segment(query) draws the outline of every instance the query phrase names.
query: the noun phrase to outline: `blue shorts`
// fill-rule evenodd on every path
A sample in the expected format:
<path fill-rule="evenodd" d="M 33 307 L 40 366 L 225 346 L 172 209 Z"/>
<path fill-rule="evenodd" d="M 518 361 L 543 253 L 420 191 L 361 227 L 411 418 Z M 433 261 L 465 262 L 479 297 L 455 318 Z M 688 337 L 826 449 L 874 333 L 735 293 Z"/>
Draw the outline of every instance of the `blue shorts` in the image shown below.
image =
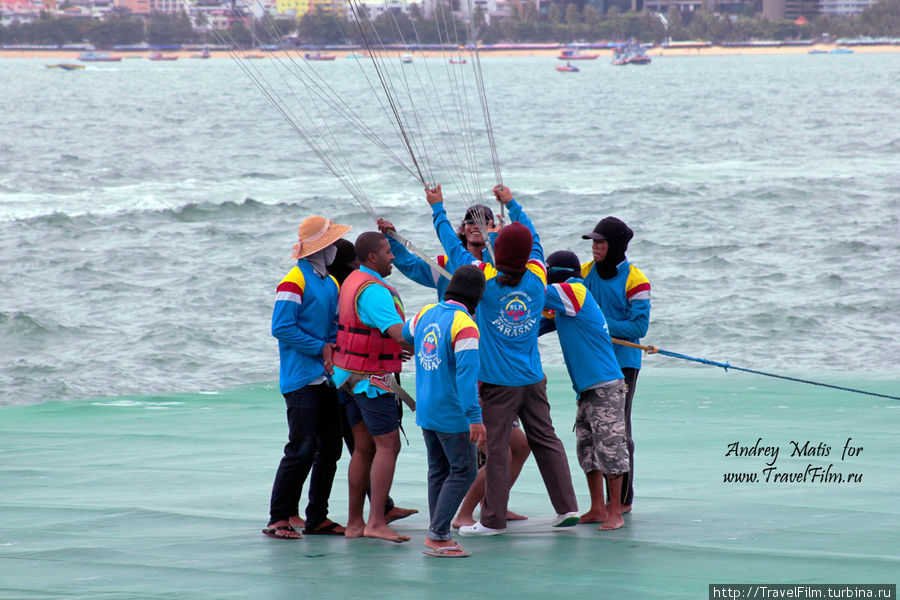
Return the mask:
<path fill-rule="evenodd" d="M 395 394 L 385 394 L 372 398 L 364 394 L 345 395 L 344 407 L 350 428 L 363 421 L 372 436 L 383 435 L 399 430 L 399 409 Z"/>

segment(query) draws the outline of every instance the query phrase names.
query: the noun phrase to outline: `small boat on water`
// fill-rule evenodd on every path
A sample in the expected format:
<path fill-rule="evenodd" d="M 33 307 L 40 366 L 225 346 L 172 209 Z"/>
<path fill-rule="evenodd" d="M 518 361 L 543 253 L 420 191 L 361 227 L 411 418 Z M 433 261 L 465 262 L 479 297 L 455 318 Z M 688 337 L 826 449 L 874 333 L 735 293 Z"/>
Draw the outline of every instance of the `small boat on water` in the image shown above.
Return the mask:
<path fill-rule="evenodd" d="M 159 52 L 152 52 L 148 57 L 149 60 L 154 61 L 173 61 L 178 60 L 178 55 L 164 55 Z"/>
<path fill-rule="evenodd" d="M 600 55 L 595 53 L 587 54 L 582 53 L 580 49 L 576 48 L 566 48 L 568 49 L 563 49 L 557 57 L 557 59 L 569 61 L 572 60 L 596 60 Z"/>
<path fill-rule="evenodd" d="M 413 59 L 412 55 L 408 54 L 405 54 L 401 56 L 401 62 L 404 63 L 412 63 Z"/>
<path fill-rule="evenodd" d="M 577 66 L 573 66 L 568 63 L 564 66 L 555 66 L 556 70 L 562 72 L 580 72 L 580 70 Z"/>
<path fill-rule="evenodd" d="M 336 55 L 322 54 L 318 52 L 313 53 L 304 53 L 304 59 L 308 61 L 332 61 L 336 59 Z"/>
<path fill-rule="evenodd" d="M 195 54 L 191 56 L 191 58 L 202 59 L 207 59 L 211 57 L 211 53 L 210 52 L 207 48 L 203 48 L 203 49 L 199 54 Z"/>
<path fill-rule="evenodd" d="M 818 49 L 812 49 L 808 51 L 808 54 L 828 54 L 828 50 Z"/>
<path fill-rule="evenodd" d="M 81 70 L 86 69 L 84 65 L 73 64 L 67 63 L 60 63 L 58 64 L 51 64 L 45 65 L 46 68 L 51 69 L 56 68 L 68 71 L 75 70 Z"/>
<path fill-rule="evenodd" d="M 852 54 L 855 52 L 851 49 L 838 47 L 838 48 L 831 49 L 830 54 Z"/>
<path fill-rule="evenodd" d="M 616 66 L 633 65 L 645 65 L 651 63 L 651 58 L 646 54 L 646 50 L 638 44 L 631 43 L 615 49 L 612 64 Z"/>
<path fill-rule="evenodd" d="M 449 64 L 466 64 L 467 60 L 464 58 L 460 57 L 458 58 L 450 58 L 449 60 Z"/>
<path fill-rule="evenodd" d="M 266 56 L 262 54 L 246 54 L 242 57 L 245 59 L 262 59 L 266 58 Z"/>
<path fill-rule="evenodd" d="M 118 56 L 112 56 L 107 52 L 84 51 L 79 55 L 78 60 L 84 62 L 118 62 L 122 60 L 122 57 Z"/>

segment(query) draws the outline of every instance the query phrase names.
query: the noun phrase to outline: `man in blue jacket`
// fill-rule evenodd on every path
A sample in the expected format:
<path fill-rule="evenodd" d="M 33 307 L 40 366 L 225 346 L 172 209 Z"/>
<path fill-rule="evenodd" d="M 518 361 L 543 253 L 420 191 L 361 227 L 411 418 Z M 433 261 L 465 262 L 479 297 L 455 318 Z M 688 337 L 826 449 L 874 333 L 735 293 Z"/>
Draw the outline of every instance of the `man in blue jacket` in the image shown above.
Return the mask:
<path fill-rule="evenodd" d="M 456 270 L 448 284 L 442 302 L 425 306 L 416 316 L 406 322 L 403 331 L 404 339 L 415 344 L 417 405 L 416 422 L 422 429 L 428 455 L 428 495 L 431 523 L 425 542 L 425 554 L 437 557 L 460 557 L 470 555 L 453 541 L 450 532 L 452 518 L 476 476 L 477 464 L 475 444 L 486 440 L 486 432 L 478 399 L 479 331 L 472 317 L 484 291 L 485 281 L 483 273 L 474 265 L 463 265 Z"/>
<path fill-rule="evenodd" d="M 628 261 L 625 255 L 629 242 L 633 237 L 633 231 L 620 219 L 611 216 L 599 221 L 591 233 L 584 234 L 581 238 L 592 240 L 592 252 L 593 260 L 582 265 L 582 277 L 586 286 L 604 313 L 611 337 L 638 344 L 647 333 L 650 313 L 650 282 L 642 271 Z M 614 351 L 625 378 L 627 388 L 625 407 L 626 430 L 629 450 L 630 468 L 624 479 L 621 500 L 624 512 L 629 512 L 633 501 L 634 449 L 631 420 L 632 406 L 636 383 L 641 365 L 641 350 L 616 344 Z"/>
<path fill-rule="evenodd" d="M 556 251 L 547 258 L 548 282 L 546 308 L 553 312 L 552 319 L 541 324 L 541 335 L 555 327 L 571 381 L 577 394 L 577 408 L 575 425 L 578 461 L 586 475 L 591 501 L 591 509 L 581 516 L 580 523 L 601 523 L 599 530 L 614 530 L 623 526 L 621 495 L 623 474 L 629 471 L 629 461 L 624 414 L 625 386 L 603 313 L 581 280 L 581 267 L 576 254 L 568 251 Z M 609 507 L 604 504 L 604 480 L 609 487 Z"/>
<path fill-rule="evenodd" d="M 336 337 L 336 317 L 338 298 L 338 283 L 327 271 L 327 266 L 336 256 L 335 242 L 350 230 L 350 226 L 336 224 L 320 216 L 312 216 L 303 221 L 298 230 L 299 241 L 291 257 L 298 262 L 278 285 L 271 325 L 272 335 L 278 340 L 280 361 L 280 389 L 286 401 L 289 439 L 275 476 L 270 501 L 270 519 L 263 533 L 276 539 L 291 540 L 302 537 L 295 527 L 305 525 L 304 534 L 344 535 L 344 528 L 328 519 L 328 502 L 341 449 L 340 413 L 335 388 L 327 378 L 332 370 L 332 354 Z M 303 484 L 312 472 L 305 522 L 298 516 Z"/>

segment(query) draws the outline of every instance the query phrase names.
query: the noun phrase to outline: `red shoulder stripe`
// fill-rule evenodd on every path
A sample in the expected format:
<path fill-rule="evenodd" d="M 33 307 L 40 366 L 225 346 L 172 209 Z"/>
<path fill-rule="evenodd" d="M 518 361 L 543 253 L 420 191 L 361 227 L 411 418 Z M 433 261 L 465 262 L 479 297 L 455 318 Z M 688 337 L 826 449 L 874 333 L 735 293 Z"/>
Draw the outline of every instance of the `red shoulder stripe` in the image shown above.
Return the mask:
<path fill-rule="evenodd" d="M 634 295 L 640 292 L 648 292 L 652 289 L 649 282 L 645 282 L 635 286 L 626 292 L 626 297 L 630 298 Z"/>

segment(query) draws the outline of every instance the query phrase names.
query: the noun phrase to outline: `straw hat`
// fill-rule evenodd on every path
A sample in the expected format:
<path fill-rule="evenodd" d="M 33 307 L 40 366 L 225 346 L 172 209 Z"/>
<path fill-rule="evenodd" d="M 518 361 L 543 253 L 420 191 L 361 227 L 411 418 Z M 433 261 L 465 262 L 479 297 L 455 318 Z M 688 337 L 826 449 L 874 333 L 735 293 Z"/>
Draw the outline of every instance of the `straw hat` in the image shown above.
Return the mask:
<path fill-rule="evenodd" d="M 336 224 L 331 221 L 320 216 L 310 216 L 301 223 L 298 229 L 299 243 L 293 246 L 294 251 L 290 259 L 301 259 L 327 247 L 343 236 L 350 230 L 351 226 Z"/>

